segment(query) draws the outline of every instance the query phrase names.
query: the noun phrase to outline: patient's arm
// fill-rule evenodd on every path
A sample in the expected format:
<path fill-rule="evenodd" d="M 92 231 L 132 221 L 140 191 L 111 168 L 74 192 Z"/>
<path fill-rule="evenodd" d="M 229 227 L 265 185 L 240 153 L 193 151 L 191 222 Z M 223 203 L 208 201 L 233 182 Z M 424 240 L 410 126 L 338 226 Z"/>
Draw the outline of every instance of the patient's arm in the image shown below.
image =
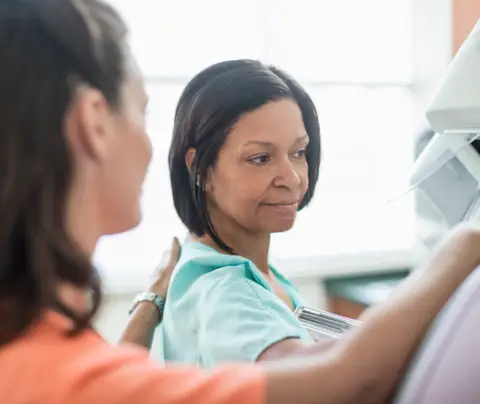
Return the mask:
<path fill-rule="evenodd" d="M 463 227 L 458 229 L 442 244 L 421 271 L 414 274 L 384 303 L 367 310 L 361 319 L 363 324 L 329 347 L 317 346 L 318 354 L 312 347 L 303 347 L 295 341 L 283 341 L 268 348 L 260 359 L 278 358 L 280 356 L 308 354 L 311 364 L 310 369 L 298 370 L 279 370 L 277 361 L 271 364 L 269 403 L 289 402 L 290 397 L 292 402 L 305 403 L 313 402 L 322 403 L 372 403 L 383 402 L 392 392 L 401 378 L 411 356 L 432 322 L 449 298 L 465 279 L 480 263 L 480 230 Z M 307 359 L 299 357 L 297 363 L 305 366 Z"/>

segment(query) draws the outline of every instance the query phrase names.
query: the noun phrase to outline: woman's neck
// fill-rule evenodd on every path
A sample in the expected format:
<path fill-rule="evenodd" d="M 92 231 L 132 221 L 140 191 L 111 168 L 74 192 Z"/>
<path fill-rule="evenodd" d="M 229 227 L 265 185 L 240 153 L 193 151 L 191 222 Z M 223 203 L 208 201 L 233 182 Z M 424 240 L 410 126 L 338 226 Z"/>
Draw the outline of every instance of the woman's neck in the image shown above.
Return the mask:
<path fill-rule="evenodd" d="M 269 269 L 268 260 L 270 239 L 270 235 L 268 234 L 260 236 L 244 235 L 240 235 L 238 231 L 236 237 L 221 235 L 223 242 L 229 246 L 233 250 L 234 254 L 241 256 L 248 259 L 254 263 L 260 271 L 269 276 Z M 202 236 L 193 236 L 194 239 L 223 253 L 228 253 L 218 245 L 209 235 L 206 234 Z"/>
<path fill-rule="evenodd" d="M 96 200 L 86 189 L 77 187 L 71 190 L 67 204 L 67 213 L 66 222 L 68 233 L 77 248 L 83 252 L 86 256 L 91 257 L 101 234 L 101 216 L 98 211 L 97 205 L 92 202 Z M 58 301 L 67 308 L 79 314 L 84 314 L 90 312 L 92 305 L 92 292 L 88 289 L 78 287 L 68 282 L 59 281 L 57 287 Z"/>
<path fill-rule="evenodd" d="M 77 287 L 72 284 L 65 282 L 59 282 L 57 289 L 57 294 L 59 302 L 67 308 L 73 311 L 78 314 L 83 314 L 88 313 L 91 309 L 92 305 L 91 294 L 89 290 L 82 288 Z"/>

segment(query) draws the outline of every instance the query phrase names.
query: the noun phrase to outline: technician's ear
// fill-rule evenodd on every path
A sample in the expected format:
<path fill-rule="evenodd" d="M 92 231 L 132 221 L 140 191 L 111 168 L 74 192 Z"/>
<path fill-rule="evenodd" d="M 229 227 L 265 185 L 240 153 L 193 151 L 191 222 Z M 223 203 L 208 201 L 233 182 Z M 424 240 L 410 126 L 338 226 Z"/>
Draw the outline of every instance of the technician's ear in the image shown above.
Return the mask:
<path fill-rule="evenodd" d="M 67 132 L 71 146 L 76 152 L 80 152 L 87 156 L 91 159 L 98 162 L 105 160 L 109 152 L 111 143 L 115 136 L 115 127 L 111 109 L 103 94 L 98 90 L 86 87 L 82 87 L 76 91 L 75 99 L 66 119 Z"/>

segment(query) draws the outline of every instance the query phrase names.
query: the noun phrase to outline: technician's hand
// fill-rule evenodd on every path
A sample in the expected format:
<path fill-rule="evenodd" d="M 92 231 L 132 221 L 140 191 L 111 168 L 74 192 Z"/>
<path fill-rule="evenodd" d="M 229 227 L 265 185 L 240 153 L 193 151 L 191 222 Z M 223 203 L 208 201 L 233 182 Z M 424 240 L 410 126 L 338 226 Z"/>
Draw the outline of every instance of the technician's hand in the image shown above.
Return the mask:
<path fill-rule="evenodd" d="M 153 304 L 149 302 L 142 302 L 137 305 L 133 313 L 130 317 L 127 326 L 121 336 L 120 342 L 124 342 L 133 343 L 150 349 L 152 344 L 155 329 L 161 321 L 163 313 L 160 313 L 158 308 Z M 165 300 L 167 293 L 171 276 L 180 256 L 180 244 L 177 238 L 174 238 L 170 249 L 163 254 L 163 259 L 154 272 L 152 281 L 148 291 L 156 294 Z"/>
<path fill-rule="evenodd" d="M 149 291 L 157 294 L 161 297 L 165 299 L 167 294 L 168 289 L 171 276 L 180 256 L 181 247 L 178 239 L 174 236 L 171 246 L 170 250 L 165 251 L 163 255 L 162 260 L 155 270 L 153 274 L 151 285 Z"/>

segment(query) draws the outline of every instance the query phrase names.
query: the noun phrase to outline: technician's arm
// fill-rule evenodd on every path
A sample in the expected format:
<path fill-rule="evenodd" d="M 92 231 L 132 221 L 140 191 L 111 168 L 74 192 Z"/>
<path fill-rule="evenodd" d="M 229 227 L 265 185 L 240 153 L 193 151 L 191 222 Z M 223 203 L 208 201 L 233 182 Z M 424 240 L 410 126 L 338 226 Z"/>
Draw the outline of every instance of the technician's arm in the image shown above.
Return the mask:
<path fill-rule="evenodd" d="M 480 230 L 470 227 L 463 226 L 458 228 L 442 243 L 422 270 L 413 274 L 387 302 L 367 310 L 362 319 L 363 325 L 348 334 L 344 338 L 330 347 L 318 346 L 319 354 L 312 353 L 309 358 L 301 356 L 294 360 L 266 363 L 268 374 L 268 404 L 347 403 L 376 403 L 383 402 L 390 396 L 403 375 L 405 369 L 414 351 L 436 316 L 441 310 L 449 298 L 465 279 L 480 263 Z"/>

